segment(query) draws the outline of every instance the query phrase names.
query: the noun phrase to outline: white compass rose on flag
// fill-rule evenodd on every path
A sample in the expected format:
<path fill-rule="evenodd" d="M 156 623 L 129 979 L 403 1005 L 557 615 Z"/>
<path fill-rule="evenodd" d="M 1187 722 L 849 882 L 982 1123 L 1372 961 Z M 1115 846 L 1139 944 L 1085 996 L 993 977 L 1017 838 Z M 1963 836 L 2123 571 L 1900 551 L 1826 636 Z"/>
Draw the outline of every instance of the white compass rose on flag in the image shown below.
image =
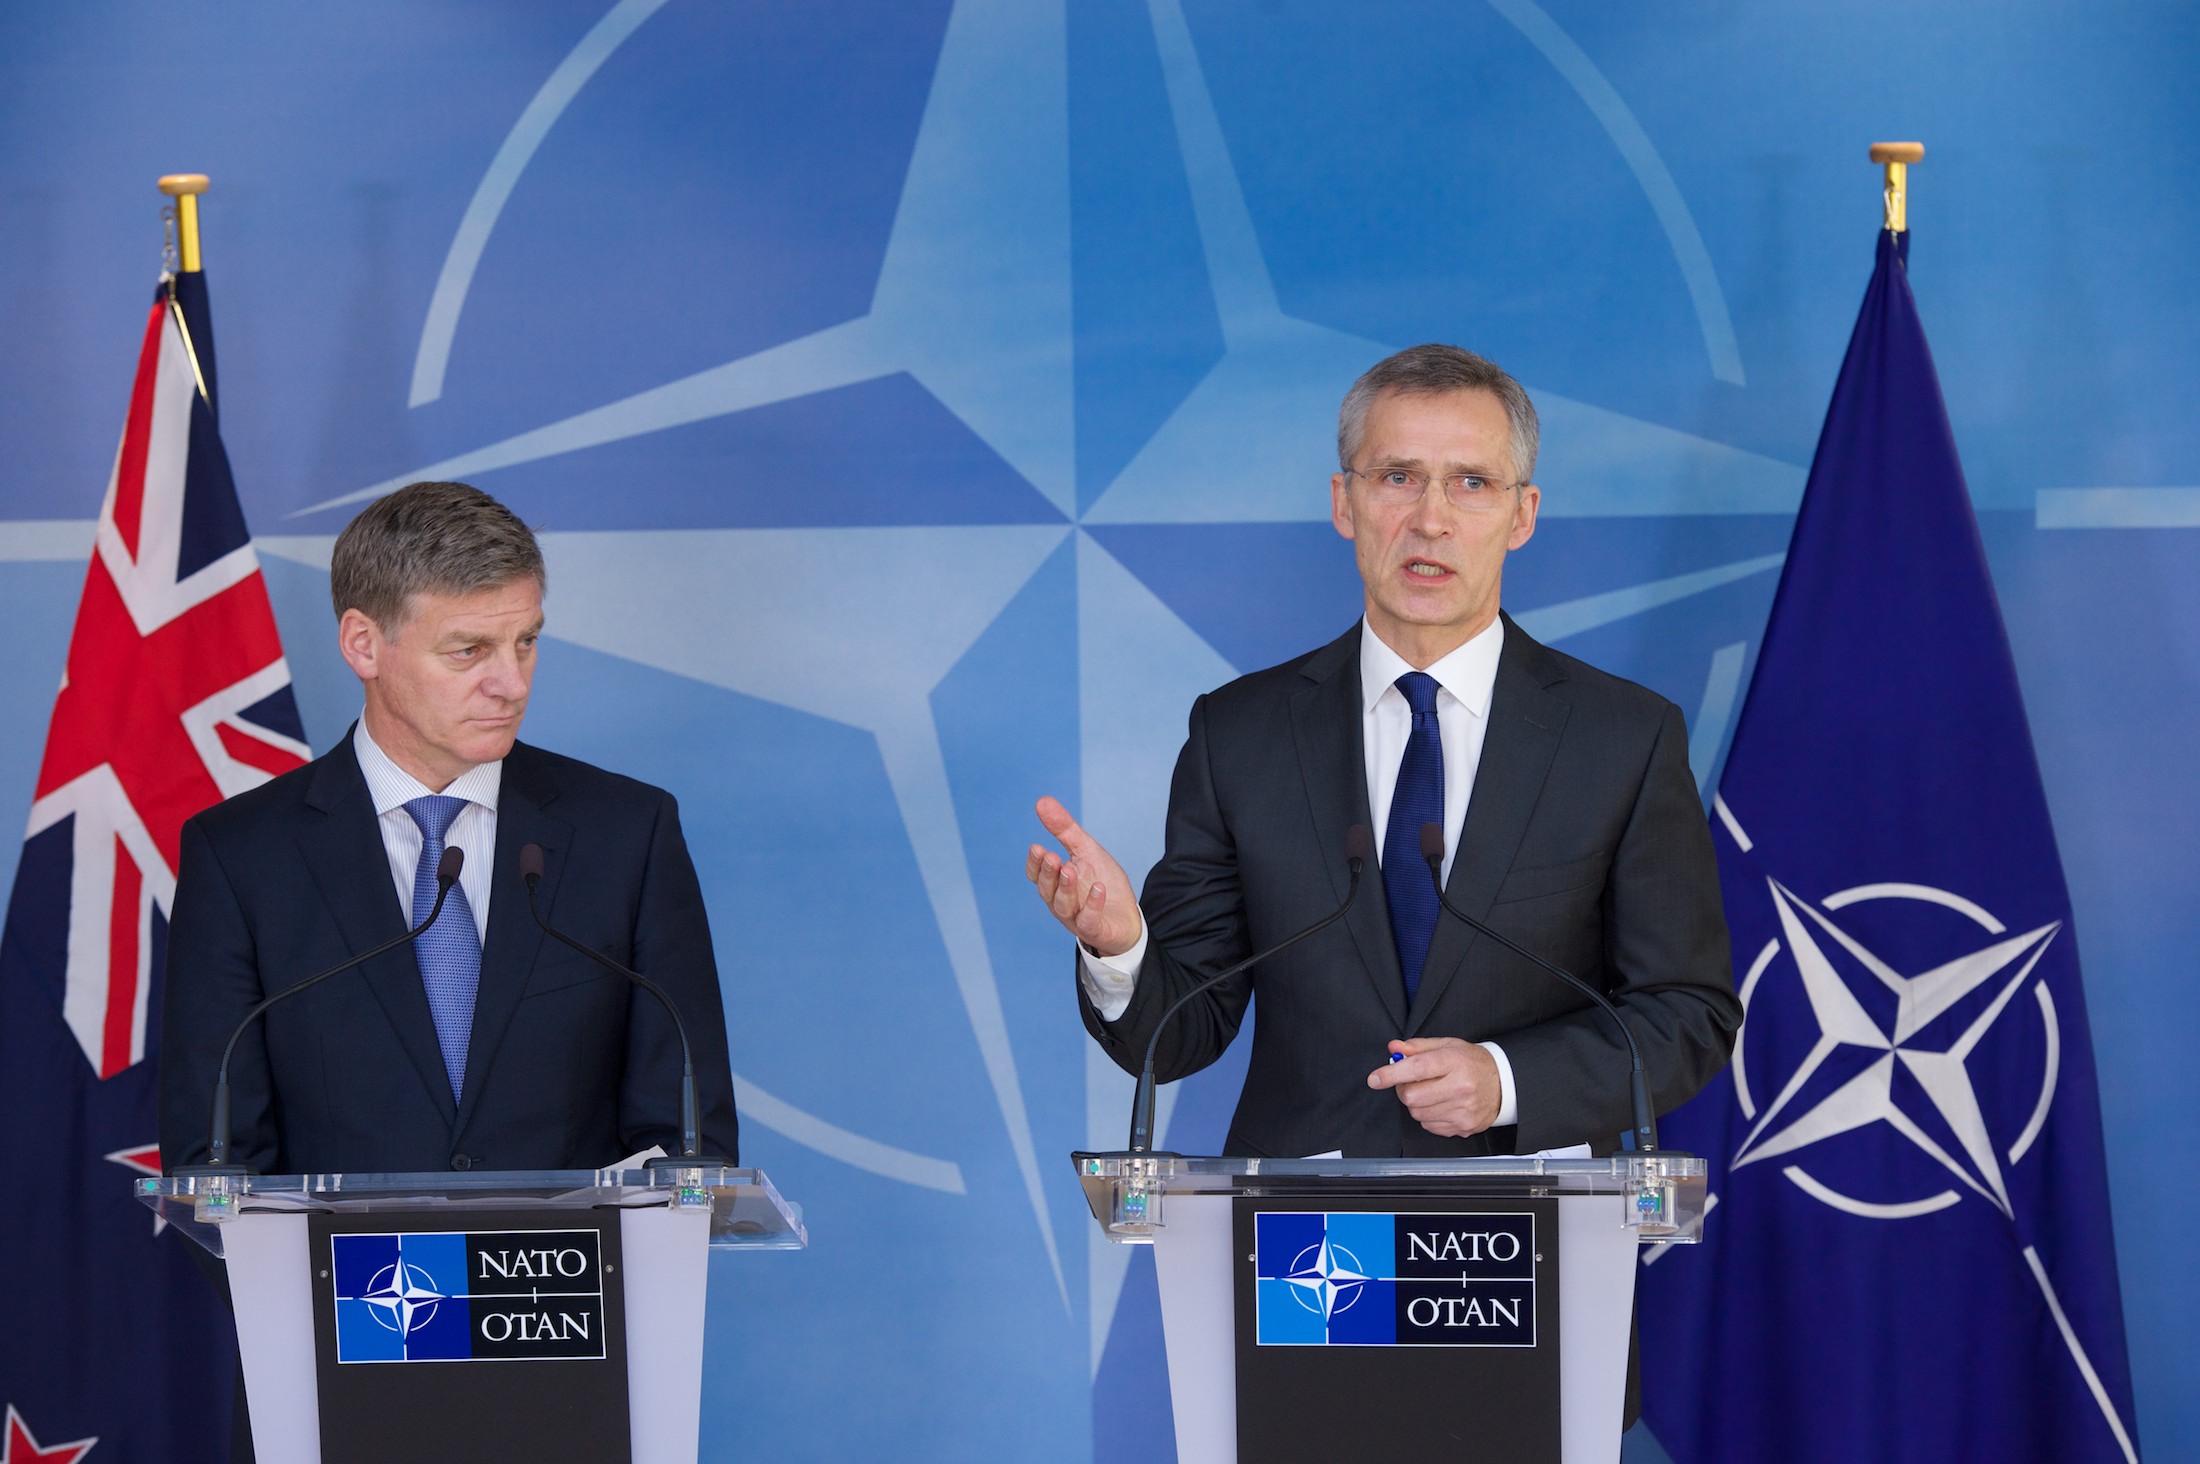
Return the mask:
<path fill-rule="evenodd" d="M 1766 881 L 1782 930 L 1759 951 L 1742 983 L 1745 1014 L 1781 951 L 1789 954 L 1819 1035 L 1767 1104 L 1752 1094 L 1747 1016 L 1732 1059 L 1736 1093 L 1749 1129 L 1730 1167 L 1788 1156 L 1783 1175 L 1821 1202 L 1868 1219 L 1900 1219 L 1948 1208 L 1963 1198 L 1956 1188 L 1894 1204 L 1861 1200 L 1831 1187 L 1791 1158 L 1836 1136 L 1883 1123 L 1968 1189 L 2007 1215 L 2013 1212 L 2004 1175 L 2035 1143 L 2051 1107 L 2059 1060 L 2059 1031 L 2053 999 L 2044 979 L 2033 987 L 2045 1034 L 2045 1058 L 2035 1108 L 2019 1136 L 2003 1150 L 1994 1142 L 1968 1063 L 1981 1042 L 2012 1007 L 2063 924 L 2058 920 L 2016 934 L 1976 903 L 1945 890 L 1907 883 L 1868 884 L 1838 891 L 1814 905 L 1775 879 Z M 1844 909 L 1881 900 L 1918 901 L 1956 911 L 1984 930 L 1988 940 L 1922 972 L 1906 976 L 1834 917 Z M 1852 981 L 1874 981 L 1896 998 L 1891 1024 L 1874 1016 Z M 1950 1015 L 1982 989 L 1993 993 L 1984 1007 L 1959 1022 Z M 1921 1106 L 1896 1079 L 1904 1073 L 1924 1096 Z"/>

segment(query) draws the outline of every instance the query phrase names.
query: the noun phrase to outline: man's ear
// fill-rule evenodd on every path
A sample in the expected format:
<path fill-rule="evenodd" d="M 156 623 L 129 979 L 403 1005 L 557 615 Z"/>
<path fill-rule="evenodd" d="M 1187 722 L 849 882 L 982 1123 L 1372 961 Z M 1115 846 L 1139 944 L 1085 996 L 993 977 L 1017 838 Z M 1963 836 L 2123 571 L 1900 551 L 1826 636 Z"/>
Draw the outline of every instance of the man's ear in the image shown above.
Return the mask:
<path fill-rule="evenodd" d="M 1508 550 L 1516 550 L 1525 545 L 1535 532 L 1540 502 L 1540 489 L 1533 483 L 1521 485 L 1519 501 L 1515 504 L 1514 520 L 1508 539 Z"/>
<path fill-rule="evenodd" d="M 339 621 L 338 636 L 339 650 L 347 664 L 362 681 L 373 681 L 379 676 L 379 659 L 388 640 L 377 623 L 357 608 L 345 609 Z"/>
<path fill-rule="evenodd" d="M 1337 532 L 1349 541 L 1355 538 L 1355 529 L 1349 497 L 1349 481 L 1345 473 L 1332 474 L 1332 522 Z"/>

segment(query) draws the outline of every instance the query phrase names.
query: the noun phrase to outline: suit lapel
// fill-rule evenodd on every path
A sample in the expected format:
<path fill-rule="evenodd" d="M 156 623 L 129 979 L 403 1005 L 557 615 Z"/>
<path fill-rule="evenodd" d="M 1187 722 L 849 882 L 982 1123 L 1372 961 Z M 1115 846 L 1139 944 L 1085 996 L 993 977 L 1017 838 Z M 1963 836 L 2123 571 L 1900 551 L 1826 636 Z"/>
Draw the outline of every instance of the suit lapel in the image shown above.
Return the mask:
<path fill-rule="evenodd" d="M 323 816 L 304 827 L 298 840 L 301 855 L 350 953 L 355 954 L 402 935 L 407 927 L 389 871 L 389 858 L 349 733 L 337 747 L 318 761 L 305 803 Z M 416 958 L 409 947 L 401 946 L 369 962 L 357 972 L 382 1007 L 403 1048 L 447 1121 L 454 1117 L 455 1109 Z"/>
<path fill-rule="evenodd" d="M 1481 919 L 1486 917 L 1530 822 L 1561 740 L 1570 705 L 1547 689 L 1566 679 L 1558 661 L 1506 617 L 1504 643 L 1489 712 L 1489 722 L 1472 793 L 1445 892 L 1452 903 Z M 1406 1029 L 1416 1035 L 1456 976 L 1476 936 L 1455 919 L 1440 915 Z"/>
<path fill-rule="evenodd" d="M 532 842 L 545 850 L 544 872 L 537 897 L 544 918 L 552 920 L 557 886 L 573 841 L 570 825 L 543 812 L 559 791 L 537 753 L 523 744 L 515 744 L 504 764 L 500 789 L 487 930 L 466 1067 L 467 1074 L 454 1132 L 462 1132 L 475 1109 L 498 1048 L 526 986 L 544 936 L 530 913 L 526 888 L 519 872 L 519 851 Z"/>
<path fill-rule="evenodd" d="M 1346 831 L 1354 824 L 1373 826 L 1367 798 L 1358 650 L 1360 629 L 1357 624 L 1345 636 L 1313 655 L 1301 670 L 1307 681 L 1290 699 L 1294 734 L 1318 842 L 1317 856 L 1327 870 L 1336 901 L 1342 901 L 1350 884 L 1343 853 Z M 1362 875 L 1360 894 L 1345 922 L 1361 954 L 1363 970 L 1394 1024 L 1402 1031 L 1406 1018 L 1402 977 L 1390 931 L 1380 872 L 1372 860 Z"/>

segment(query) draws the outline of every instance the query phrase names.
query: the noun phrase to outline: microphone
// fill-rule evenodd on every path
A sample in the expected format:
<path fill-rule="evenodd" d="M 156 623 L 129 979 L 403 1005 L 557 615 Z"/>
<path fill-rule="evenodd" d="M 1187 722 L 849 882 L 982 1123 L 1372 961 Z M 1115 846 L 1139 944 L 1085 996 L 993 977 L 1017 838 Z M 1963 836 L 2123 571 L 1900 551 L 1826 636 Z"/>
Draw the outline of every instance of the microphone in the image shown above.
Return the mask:
<path fill-rule="evenodd" d="M 1191 1000 L 1215 985 L 1329 927 L 1345 916 L 1357 898 L 1364 868 L 1372 854 L 1372 837 L 1367 825 L 1355 824 L 1347 830 L 1344 847 L 1351 880 L 1344 900 L 1334 911 L 1276 944 L 1200 982 L 1165 1010 L 1149 1040 L 1136 1089 L 1127 1151 L 1138 1155 L 1148 1151 L 1155 1121 L 1156 1093 L 1154 1069 L 1158 1040 L 1174 1016 Z"/>
<path fill-rule="evenodd" d="M 545 934 L 654 996 L 673 1022 L 681 1044 L 683 1067 L 681 1094 L 682 1120 L 682 1152 L 676 1156 L 661 1156 L 648 1161 L 648 1167 L 689 1167 L 727 1164 L 723 1158 L 705 1155 L 701 1150 L 699 1128 L 699 1103 L 688 1030 L 668 993 L 656 983 L 549 925 L 537 907 L 536 891 L 544 872 L 544 850 L 531 842 L 520 849 L 520 872 L 527 889 L 530 915 Z"/>
<path fill-rule="evenodd" d="M 1451 902 L 1444 889 L 1440 871 L 1445 851 L 1442 825 L 1430 821 L 1420 827 L 1420 849 L 1430 872 L 1442 909 L 1464 924 L 1547 973 L 1577 989 L 1608 1014 L 1626 1041 L 1631 1061 L 1632 1132 L 1622 1135 L 1624 1147 L 1640 1154 L 1658 1151 L 1654 1112 L 1649 1098 L 1645 1070 L 1636 1038 L 1621 1018 L 1617 1009 L 1604 993 L 1507 937 Z"/>
<path fill-rule="evenodd" d="M 262 999 L 237 1025 L 224 1048 L 214 1092 L 210 1128 L 209 1158 L 206 1164 L 177 1167 L 172 1173 L 179 1177 L 243 1176 L 256 1172 L 248 1167 L 227 1162 L 232 1138 L 230 1064 L 236 1045 L 250 1025 L 274 1005 L 418 937 L 433 925 L 444 907 L 448 893 L 459 880 L 464 860 L 463 849 L 447 845 L 436 866 L 436 897 L 427 917 L 406 933 Z"/>

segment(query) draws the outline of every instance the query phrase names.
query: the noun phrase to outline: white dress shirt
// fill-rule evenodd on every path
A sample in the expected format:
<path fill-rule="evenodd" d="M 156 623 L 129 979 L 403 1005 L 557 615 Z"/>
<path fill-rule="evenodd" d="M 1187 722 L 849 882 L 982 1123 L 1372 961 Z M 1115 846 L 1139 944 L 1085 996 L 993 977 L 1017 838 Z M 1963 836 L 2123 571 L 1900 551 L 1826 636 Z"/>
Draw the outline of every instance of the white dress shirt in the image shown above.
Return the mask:
<path fill-rule="evenodd" d="M 411 908 L 415 875 L 423 844 L 422 832 L 404 806 L 408 801 L 435 793 L 397 765 L 374 741 L 362 715 L 354 732 L 354 749 L 372 799 L 397 896 L 408 927 L 417 919 Z M 453 819 L 446 835 L 446 846 L 462 849 L 464 857 L 459 883 L 471 909 L 479 938 L 485 947 L 491 888 L 502 760 L 474 766 L 440 792 L 469 802 Z"/>
<path fill-rule="evenodd" d="M 1448 880 L 1481 757 L 1503 640 L 1503 622 L 1499 618 L 1483 631 L 1425 669 L 1439 684 L 1437 703 L 1444 770 L 1445 857 L 1442 872 Z M 1415 668 L 1377 636 L 1363 618 L 1360 645 L 1364 769 L 1378 860 L 1382 859 L 1395 783 L 1411 730 L 1411 708 L 1395 681 Z M 1141 934 L 1133 948 L 1115 957 L 1100 957 L 1080 946 L 1079 978 L 1095 1008 L 1104 1020 L 1115 1021 L 1128 1009 L 1149 939 L 1141 916 Z M 1498 1068 L 1501 1096 L 1495 1127 L 1517 1123 L 1517 1097 L 1508 1058 L 1498 1043 L 1482 1042 Z M 1418 861 L 1417 846 L 1406 855 Z"/>

